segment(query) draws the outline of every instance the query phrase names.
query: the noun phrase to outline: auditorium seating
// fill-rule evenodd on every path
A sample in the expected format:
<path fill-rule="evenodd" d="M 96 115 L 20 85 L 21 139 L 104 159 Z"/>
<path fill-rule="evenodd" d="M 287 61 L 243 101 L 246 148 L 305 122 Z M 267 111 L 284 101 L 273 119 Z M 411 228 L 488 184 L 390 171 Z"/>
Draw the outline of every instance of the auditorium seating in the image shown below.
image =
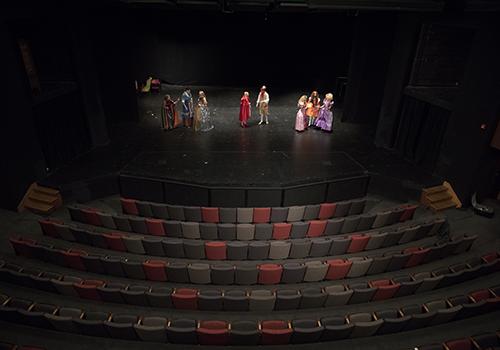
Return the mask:
<path fill-rule="evenodd" d="M 262 240 L 313 237 L 345 234 L 390 226 L 411 220 L 417 207 L 413 205 L 402 205 L 379 212 L 367 214 L 360 214 L 364 207 L 365 199 L 345 203 L 348 207 L 354 210 L 341 210 L 338 215 L 334 214 L 343 207 L 331 202 L 336 209 L 332 216 L 325 215 L 331 211 L 321 211 L 321 206 L 313 206 L 282 208 L 278 211 L 288 210 L 287 218 L 281 213 L 273 216 L 271 208 L 235 208 L 236 216 L 227 214 L 231 208 L 199 208 L 164 205 L 169 215 L 161 217 L 135 216 L 140 214 L 138 210 L 132 209 L 131 204 L 137 201 L 122 199 L 124 214 L 110 214 L 97 209 L 75 205 L 67 206 L 72 220 L 94 226 L 123 231 L 160 236 L 210 240 L 218 239 L 223 240 L 249 240 L 253 239 Z M 224 217 L 231 217 L 225 221 L 219 220 L 219 214 L 222 210 Z M 141 213 L 153 215 L 153 211 L 145 210 Z M 144 206 L 152 205 L 138 201 Z M 101 215 L 106 216 L 104 220 L 99 219 Z M 42 220 L 41 225 L 45 224 L 47 220 Z M 48 235 L 57 233 L 51 231 Z"/>
<path fill-rule="evenodd" d="M 258 321 L 258 328 L 254 322 L 234 321 L 236 334 L 232 335 L 232 322 L 217 320 L 204 319 L 199 321 L 191 319 L 175 319 L 169 320 L 159 317 L 142 316 L 132 313 L 116 314 L 105 311 L 89 311 L 39 303 L 35 301 L 3 295 L 4 300 L 0 306 L 0 320 L 40 328 L 48 328 L 63 332 L 77 331 L 89 336 L 106 337 L 139 341 L 163 341 L 182 344 L 223 345 L 230 344 L 240 344 L 247 339 L 254 344 L 272 345 L 314 342 L 320 340 L 329 340 L 349 338 L 368 337 L 373 335 L 400 332 L 431 326 L 434 322 L 445 323 L 452 322 L 457 315 L 455 311 L 461 308 L 462 304 L 451 306 L 448 298 L 442 301 L 429 301 L 419 305 L 405 305 L 393 310 L 377 310 L 373 312 L 357 312 L 342 316 L 324 317 L 320 319 L 299 319 L 285 320 L 277 318 Z M 479 335 L 474 337 L 444 342 L 444 347 L 450 349 L 462 349 L 467 343 L 472 347 L 480 344 L 497 346 L 499 340 L 490 335 Z M 196 308 L 197 294 L 188 289 L 182 289 L 173 294 L 173 301 L 185 309 Z M 264 292 L 256 292 L 256 310 L 269 310 L 269 295 Z M 491 312 L 500 308 L 500 299 L 488 287 L 490 306 L 482 312 Z M 472 297 L 484 292 L 475 290 L 468 295 L 468 302 L 474 304 L 481 303 Z M 451 307 L 453 312 L 447 312 Z"/>
<path fill-rule="evenodd" d="M 63 275 L 48 271 L 28 269 L 16 264 L 2 262 L 0 266 L 0 280 L 19 285 L 36 289 L 80 298 L 125 304 L 172 308 L 183 307 L 184 304 L 171 303 L 172 297 L 176 300 L 185 299 L 186 292 L 191 299 L 197 295 L 200 309 L 212 309 L 218 304 L 217 310 L 250 310 L 251 300 L 264 297 L 243 288 L 234 290 L 193 288 L 179 292 L 166 287 L 156 287 L 146 284 L 128 284 L 112 282 L 105 279 L 99 280 L 90 280 L 74 275 Z M 272 298 L 274 309 L 279 310 L 366 303 L 367 302 L 395 298 L 423 292 L 418 287 L 425 283 L 419 279 L 425 272 L 415 274 L 399 275 L 391 279 L 367 280 L 363 282 L 347 283 L 336 283 L 317 289 L 305 288 L 297 289 L 293 288 L 267 291 L 266 297 Z M 250 284 L 252 278 L 260 284 L 297 283 L 304 281 L 305 268 L 303 265 L 293 266 L 270 264 L 264 264 L 255 269 L 255 276 L 246 277 L 248 283 L 239 284 Z M 207 264 L 193 263 L 185 270 L 166 270 L 165 265 L 161 263 L 156 266 L 154 262 L 149 262 L 153 269 L 150 273 L 157 280 L 161 281 L 165 278 L 176 281 L 204 284 L 210 283 L 210 277 Z M 469 265 L 477 258 L 472 258 L 465 262 L 464 271 L 473 271 L 468 280 L 483 276 L 500 270 L 500 258 L 491 259 L 492 254 L 487 254 L 489 261 L 483 259 L 481 265 Z M 495 286 L 490 290 L 481 290 L 470 295 L 477 303 L 499 294 L 500 286 Z M 454 308 L 453 300 L 447 304 L 439 304 L 440 308 Z M 444 287 L 435 283 L 423 291 L 433 290 Z M 230 269 L 230 282 L 234 281 L 234 269 Z M 438 304 L 425 305 L 430 311 Z M 159 268 L 158 273 L 154 268 Z M 453 275 L 452 271 L 447 275 Z M 432 272 L 427 276 L 433 276 Z"/>
<path fill-rule="evenodd" d="M 385 240 L 381 241 L 379 233 L 370 233 L 347 236 L 291 239 L 287 240 L 261 241 L 246 242 L 242 241 L 206 241 L 194 239 L 166 238 L 147 236 L 140 237 L 133 235 L 117 232 L 102 233 L 85 230 L 78 230 L 78 238 L 70 239 L 71 242 L 76 241 L 82 244 L 94 246 L 100 248 L 123 252 L 180 258 L 216 260 L 258 260 L 273 259 L 280 260 L 287 259 L 358 253 L 366 250 L 371 241 L 375 240 L 370 249 L 378 249 L 383 242 L 385 247 L 402 244 L 399 239 L 408 230 L 413 230 L 413 227 L 402 227 L 398 231 L 387 233 Z M 398 269 L 399 265 L 415 266 L 422 262 L 429 250 L 409 248 L 403 252 L 398 261 L 392 261 L 388 269 Z M 44 234 L 50 237 L 66 240 L 67 237 L 60 236 L 54 228 L 56 223 L 50 220 L 41 220 L 40 225 Z M 442 224 L 441 219 L 434 219 L 421 229 L 418 236 L 414 235 L 412 239 L 419 240 L 429 236 L 433 232 L 435 227 Z M 467 250 L 475 238 L 474 234 L 458 238 L 453 242 L 457 250 Z M 74 229 L 67 225 L 70 232 Z"/>
<path fill-rule="evenodd" d="M 88 206 L 74 205 L 68 207 L 73 222 L 69 223 L 57 217 L 44 218 L 38 221 L 44 237 L 35 239 L 37 233 L 10 237 L 11 246 L 18 257 L 6 257 L 0 260 L 0 281 L 31 291 L 19 296 L 9 288 L 10 295 L 0 295 L 0 319 L 12 323 L 63 332 L 130 341 L 215 346 L 238 345 L 293 345 L 393 334 L 465 320 L 500 310 L 500 288 L 491 275 L 500 272 L 500 256 L 497 252 L 483 253 L 483 247 L 470 249 L 480 234 L 448 234 L 447 218 L 431 216 L 415 218 L 416 205 L 404 204 L 377 211 L 366 211 L 367 199 L 288 207 L 231 208 L 180 206 L 121 198 L 122 215 Z M 477 341 L 494 345 L 494 337 L 486 336 L 475 340 L 442 343 L 444 349 L 458 349 L 467 345 L 479 349 Z M 34 295 L 38 291 L 65 296 L 52 304 Z M 472 280 L 480 286 L 472 289 L 466 284 Z"/>

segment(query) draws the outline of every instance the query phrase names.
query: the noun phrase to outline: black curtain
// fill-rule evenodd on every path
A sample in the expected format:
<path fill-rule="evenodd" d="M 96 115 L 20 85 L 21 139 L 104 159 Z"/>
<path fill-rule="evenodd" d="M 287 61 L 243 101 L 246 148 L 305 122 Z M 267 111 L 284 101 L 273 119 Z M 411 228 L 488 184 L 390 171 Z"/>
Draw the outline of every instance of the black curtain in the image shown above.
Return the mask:
<path fill-rule="evenodd" d="M 450 111 L 430 104 L 430 103 L 419 100 L 409 96 L 404 96 L 403 99 L 399 117 L 400 121 L 394 146 L 395 149 L 407 159 L 424 168 L 430 171 L 434 170 L 440 151 L 443 138 L 447 125 L 450 114 Z"/>

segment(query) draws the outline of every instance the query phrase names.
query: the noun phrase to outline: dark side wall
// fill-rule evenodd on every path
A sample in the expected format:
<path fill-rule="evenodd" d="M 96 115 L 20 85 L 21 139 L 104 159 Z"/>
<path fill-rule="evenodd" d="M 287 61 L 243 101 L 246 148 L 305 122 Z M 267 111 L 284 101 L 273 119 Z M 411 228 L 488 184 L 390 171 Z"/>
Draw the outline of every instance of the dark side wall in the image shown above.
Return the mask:
<path fill-rule="evenodd" d="M 123 62 L 131 62 L 133 78 L 141 81 L 152 75 L 169 83 L 185 85 L 195 84 L 200 85 L 246 86 L 266 84 L 272 86 L 298 86 L 308 88 L 334 88 L 335 77 L 347 74 L 354 17 L 345 13 L 305 14 L 270 14 L 266 17 L 262 14 L 238 13 L 233 14 L 153 11 L 141 10 L 113 9 L 109 15 L 99 17 L 99 27 L 107 29 L 98 34 L 106 39 L 98 40 L 103 53 L 109 48 L 119 46 L 123 56 L 116 57 L 116 61 L 108 60 L 104 69 L 113 69 L 114 64 L 121 66 Z M 114 35 L 105 33 L 109 29 Z"/>
<path fill-rule="evenodd" d="M 500 152 L 489 145 L 494 134 L 500 115 L 500 24 L 494 16 L 485 16 L 472 19 L 471 23 L 476 29 L 471 51 L 460 91 L 455 101 L 443 142 L 436 172 L 451 181 L 458 193 L 468 202 L 472 193 L 477 192 L 483 195 L 496 194 L 490 193 L 492 172 L 500 157 Z"/>
<path fill-rule="evenodd" d="M 435 149 L 435 163 L 431 171 L 442 179 L 450 182 L 465 205 L 469 203 L 471 194 L 477 191 L 481 194 L 497 196 L 491 191 L 495 186 L 493 178 L 498 170 L 499 151 L 492 149 L 489 145 L 499 119 L 500 103 L 500 28 L 497 20 L 498 14 L 494 13 L 455 12 L 437 15 L 411 14 L 399 14 L 395 38 L 386 79 L 375 139 L 375 145 L 395 150 L 397 137 L 404 126 L 400 123 L 404 118 L 403 101 L 405 97 L 404 90 L 410 83 L 410 78 L 419 40 L 419 34 L 424 24 L 444 25 L 450 28 L 456 27 L 459 31 L 465 29 L 474 33 L 464 62 L 460 80 L 454 88 L 453 98 L 447 102 L 447 112 L 449 116 L 438 137 L 428 139 L 424 133 L 417 141 L 421 143 L 439 141 L 439 145 L 430 145 L 426 148 Z M 425 100 L 429 109 L 433 107 L 441 97 L 438 92 L 435 96 L 428 95 Z M 438 77 L 442 71 L 436 68 L 432 70 Z M 436 55 L 441 60 L 443 55 Z M 447 47 L 442 47 L 441 49 L 446 51 Z"/>

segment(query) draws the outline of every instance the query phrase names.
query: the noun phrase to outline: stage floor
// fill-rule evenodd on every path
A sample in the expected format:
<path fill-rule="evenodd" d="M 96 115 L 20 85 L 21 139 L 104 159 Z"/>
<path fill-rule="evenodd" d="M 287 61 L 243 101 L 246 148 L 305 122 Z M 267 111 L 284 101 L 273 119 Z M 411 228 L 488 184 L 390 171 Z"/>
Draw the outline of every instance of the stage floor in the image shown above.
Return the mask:
<path fill-rule="evenodd" d="M 176 99 L 182 91 L 182 87 L 163 85 L 161 94 L 155 95 L 149 94 L 138 97 L 139 113 L 142 119 L 138 122 L 122 122 L 109 126 L 110 144 L 92 151 L 53 173 L 43 183 L 61 187 L 63 194 L 81 201 L 118 192 L 118 185 L 111 186 L 110 179 L 115 179 L 119 173 L 133 173 L 156 177 L 168 176 L 184 182 L 224 184 L 265 185 L 295 184 L 333 178 L 367 170 L 371 174 L 370 191 L 385 192 L 389 190 L 401 200 L 408 194 L 397 195 L 396 191 L 390 189 L 397 183 L 412 191 L 422 186 L 437 183 L 436 179 L 414 165 L 385 150 L 375 148 L 373 144 L 374 126 L 340 122 L 341 108 L 335 110 L 333 133 L 312 129 L 299 133 L 294 130 L 297 100 L 302 95 L 310 92 L 292 88 L 281 90 L 268 86 L 270 97 L 270 125 L 259 125 L 254 103 L 248 129 L 240 128 L 238 118 L 240 97 L 243 91 L 248 90 L 253 104 L 257 95 L 259 87 L 226 88 L 218 87 L 192 87 L 193 96 L 197 96 L 197 91 L 203 89 L 206 93 L 215 128 L 208 132 L 195 132 L 190 128 L 180 128 L 165 132 L 160 129 L 160 109 L 163 95 L 169 93 Z"/>
<path fill-rule="evenodd" d="M 262 153 L 248 152 L 175 152 L 153 152 L 141 154 L 137 157 L 122 170 L 121 174 L 131 176 L 140 176 L 158 179 L 165 179 L 194 184 L 211 186 L 252 187 L 264 187 L 289 186 L 340 179 L 364 175 L 366 172 L 364 168 L 347 154 L 343 152 L 323 153 L 304 153 L 296 154 L 279 151 Z"/>

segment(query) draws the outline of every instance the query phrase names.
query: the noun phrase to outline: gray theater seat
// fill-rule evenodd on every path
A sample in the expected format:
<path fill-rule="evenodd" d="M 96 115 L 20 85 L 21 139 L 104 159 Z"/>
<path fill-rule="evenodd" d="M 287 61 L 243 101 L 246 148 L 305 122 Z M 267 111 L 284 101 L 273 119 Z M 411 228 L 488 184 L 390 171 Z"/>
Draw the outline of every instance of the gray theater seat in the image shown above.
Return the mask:
<path fill-rule="evenodd" d="M 299 263 L 287 263 L 283 264 L 283 270 L 281 279 L 281 283 L 301 283 L 303 280 L 305 274 L 306 268 L 307 267 L 303 264 Z"/>
<path fill-rule="evenodd" d="M 296 239 L 291 241 L 291 246 L 289 254 L 289 257 L 293 259 L 298 259 L 307 257 L 311 248 L 312 243 L 310 239 Z"/>
<path fill-rule="evenodd" d="M 299 238 L 305 238 L 308 230 L 309 224 L 310 223 L 301 221 L 297 221 L 292 223 L 292 227 L 290 233 L 290 238 L 295 238 L 293 239 Z"/>
<path fill-rule="evenodd" d="M 220 285 L 230 285 L 234 283 L 235 275 L 234 266 L 229 264 L 215 264 L 211 266 L 211 280 L 213 284 Z"/>
<path fill-rule="evenodd" d="M 276 295 L 270 290 L 252 290 L 249 295 L 249 311 L 272 311 L 274 308 L 276 299 Z"/>
<path fill-rule="evenodd" d="M 224 292 L 223 303 L 224 310 L 231 311 L 248 311 L 249 300 L 247 295 L 244 290 L 228 290 Z"/>
<path fill-rule="evenodd" d="M 299 309 L 300 303 L 302 297 L 298 290 L 294 289 L 286 290 L 288 289 L 281 289 L 276 291 L 276 295 L 275 310 L 290 310 Z"/>
<path fill-rule="evenodd" d="M 213 289 L 205 290 L 201 289 L 198 295 L 198 309 L 208 311 L 218 311 L 223 309 L 223 296 L 222 291 Z"/>
<path fill-rule="evenodd" d="M 164 343 L 167 341 L 166 328 L 168 321 L 165 317 L 144 316 L 139 323 L 134 325 L 135 332 L 140 340 L 150 342 Z"/>

